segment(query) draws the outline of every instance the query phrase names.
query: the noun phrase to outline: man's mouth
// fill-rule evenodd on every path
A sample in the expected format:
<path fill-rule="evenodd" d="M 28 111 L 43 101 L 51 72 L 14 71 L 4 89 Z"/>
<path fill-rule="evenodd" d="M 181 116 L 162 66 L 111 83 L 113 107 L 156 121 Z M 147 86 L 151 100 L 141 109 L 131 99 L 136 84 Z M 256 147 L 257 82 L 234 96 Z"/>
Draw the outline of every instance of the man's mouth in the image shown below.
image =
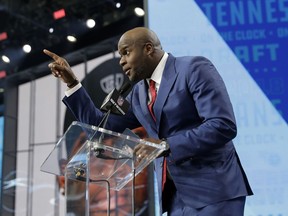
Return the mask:
<path fill-rule="evenodd" d="M 129 69 L 125 71 L 125 75 L 129 76 L 130 72 L 130 69 Z"/>

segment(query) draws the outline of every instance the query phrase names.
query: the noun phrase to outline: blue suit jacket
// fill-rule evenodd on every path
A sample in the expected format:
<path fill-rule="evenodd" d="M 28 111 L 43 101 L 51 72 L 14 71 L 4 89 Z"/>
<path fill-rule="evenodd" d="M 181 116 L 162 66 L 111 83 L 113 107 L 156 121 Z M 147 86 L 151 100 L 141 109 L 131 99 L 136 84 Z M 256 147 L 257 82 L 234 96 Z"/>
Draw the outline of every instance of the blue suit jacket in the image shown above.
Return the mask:
<path fill-rule="evenodd" d="M 170 146 L 171 153 L 167 157 L 169 171 L 179 194 L 185 204 L 194 208 L 198 208 L 221 201 L 252 194 L 250 187 L 232 142 L 237 132 L 232 106 L 222 79 L 212 63 L 204 57 L 174 57 L 169 54 L 154 107 L 156 123 L 152 118 L 147 107 L 147 83 L 143 80 L 137 83 L 127 98 L 131 103 L 130 109 L 125 116 L 111 115 L 106 126 L 111 130 L 121 132 L 126 128 L 135 128 L 142 125 L 147 131 L 150 137 L 159 138 L 166 138 Z M 63 101 L 79 121 L 93 125 L 97 125 L 104 115 L 95 107 L 85 90 L 82 88 L 68 98 L 64 97 Z M 162 167 L 163 157 L 156 159 L 155 163 L 159 192 L 160 204 L 161 198 Z"/>

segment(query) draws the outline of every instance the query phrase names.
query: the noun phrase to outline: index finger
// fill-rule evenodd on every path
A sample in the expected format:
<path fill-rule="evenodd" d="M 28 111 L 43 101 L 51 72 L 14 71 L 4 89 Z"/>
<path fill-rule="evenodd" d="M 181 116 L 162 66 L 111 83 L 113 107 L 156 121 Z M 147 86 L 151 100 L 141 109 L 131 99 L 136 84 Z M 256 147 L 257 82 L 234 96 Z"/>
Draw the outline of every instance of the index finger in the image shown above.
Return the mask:
<path fill-rule="evenodd" d="M 61 57 L 56 54 L 48 50 L 44 49 L 43 52 L 47 55 L 54 59 L 56 61 Z"/>

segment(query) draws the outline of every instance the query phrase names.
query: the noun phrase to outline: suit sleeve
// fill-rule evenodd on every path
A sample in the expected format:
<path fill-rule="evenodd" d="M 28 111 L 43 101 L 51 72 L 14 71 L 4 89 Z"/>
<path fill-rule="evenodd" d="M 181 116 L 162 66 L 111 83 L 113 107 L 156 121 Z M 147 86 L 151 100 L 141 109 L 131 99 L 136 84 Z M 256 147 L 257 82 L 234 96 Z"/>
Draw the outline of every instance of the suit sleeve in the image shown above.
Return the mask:
<path fill-rule="evenodd" d="M 73 114 L 78 121 L 88 124 L 96 126 L 100 123 L 104 116 L 104 115 L 94 104 L 92 100 L 86 91 L 82 86 L 81 88 L 71 95 L 71 96 L 63 98 L 63 102 L 67 107 Z M 123 116 L 112 114 L 111 113 L 109 117 L 105 128 L 117 132 L 123 132 L 126 128 L 133 129 L 139 127 L 140 125 L 138 121 L 129 108 L 129 111 Z"/>
<path fill-rule="evenodd" d="M 187 98 L 187 100 L 193 100 L 197 111 L 197 115 L 196 122 L 190 123 L 190 125 L 177 131 L 177 132 L 167 138 L 171 150 L 170 159 L 175 162 L 180 162 L 189 158 L 200 156 L 223 147 L 235 137 L 237 133 L 237 129 L 232 106 L 223 80 L 214 66 L 209 60 L 203 57 L 195 57 L 190 64 L 188 72 L 185 72 L 187 88 L 192 98 Z M 183 120 L 183 125 L 189 125 L 184 118 Z M 180 66 L 180 71 L 185 69 Z"/>

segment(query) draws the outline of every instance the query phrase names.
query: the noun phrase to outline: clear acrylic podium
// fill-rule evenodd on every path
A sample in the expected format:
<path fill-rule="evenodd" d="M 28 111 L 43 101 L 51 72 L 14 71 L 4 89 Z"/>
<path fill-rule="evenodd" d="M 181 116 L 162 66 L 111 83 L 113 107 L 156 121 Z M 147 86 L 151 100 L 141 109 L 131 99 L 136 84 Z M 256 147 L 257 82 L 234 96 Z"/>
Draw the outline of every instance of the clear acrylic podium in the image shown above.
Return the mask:
<path fill-rule="evenodd" d="M 121 134 L 101 128 L 74 121 L 69 127 L 62 138 L 58 142 L 41 167 L 41 171 L 65 177 L 66 215 L 96 216 L 113 215 L 135 215 L 135 181 L 135 177 L 167 148 L 165 146 L 146 141 L 137 137 L 132 131 L 126 130 Z M 144 158 L 140 161 L 136 159 L 134 150 L 137 145 L 146 145 L 149 150 Z M 116 203 L 122 214 L 115 213 L 115 197 L 117 198 Z"/>

